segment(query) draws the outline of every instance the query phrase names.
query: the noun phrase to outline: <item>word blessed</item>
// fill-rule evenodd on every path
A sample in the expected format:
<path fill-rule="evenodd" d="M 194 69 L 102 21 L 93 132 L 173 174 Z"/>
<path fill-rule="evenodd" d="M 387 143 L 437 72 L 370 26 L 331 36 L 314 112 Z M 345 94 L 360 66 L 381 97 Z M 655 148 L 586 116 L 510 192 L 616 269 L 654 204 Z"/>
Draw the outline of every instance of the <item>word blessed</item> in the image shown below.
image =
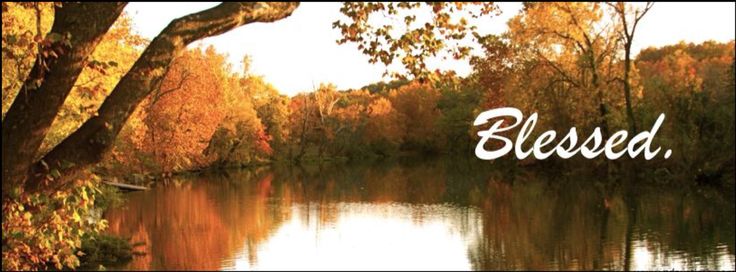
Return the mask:
<path fill-rule="evenodd" d="M 511 126 L 501 127 L 503 119 L 497 121 L 487 130 L 477 132 L 481 138 L 475 149 L 475 153 L 478 158 L 485 160 L 492 160 L 505 155 L 511 151 L 513 145 L 516 157 L 521 160 L 533 154 L 535 158 L 540 160 L 545 159 L 555 153 L 561 158 L 568 159 L 579 152 L 586 158 L 591 159 L 598 156 L 602 153 L 610 160 L 618 159 L 626 153 L 633 158 L 644 152 L 645 160 L 649 160 L 659 153 L 661 148 L 652 151 L 649 146 L 666 116 L 661 113 L 650 131 L 644 131 L 633 137 L 626 147 L 619 151 L 613 149 L 624 142 L 628 135 L 628 131 L 622 130 L 615 133 L 603 144 L 601 129 L 597 127 L 592 134 L 577 148 L 578 138 L 576 128 L 572 127 L 567 135 L 553 148 L 546 147 L 553 142 L 556 136 L 556 131 L 546 131 L 537 138 L 530 150 L 523 150 L 522 146 L 533 130 L 538 118 L 537 113 L 532 114 L 523 125 L 514 144 L 507 138 L 497 135 L 496 133 L 510 130 L 520 124 L 523 117 L 521 111 L 515 108 L 507 107 L 485 111 L 478 115 L 474 122 L 474 126 L 482 125 L 495 118 L 512 117 L 515 121 Z M 485 145 L 490 139 L 499 140 L 504 143 L 502 147 L 496 150 L 486 150 Z M 667 150 L 664 155 L 665 159 L 669 158 L 672 150 Z M 545 147 L 550 148 L 544 152 Z"/>

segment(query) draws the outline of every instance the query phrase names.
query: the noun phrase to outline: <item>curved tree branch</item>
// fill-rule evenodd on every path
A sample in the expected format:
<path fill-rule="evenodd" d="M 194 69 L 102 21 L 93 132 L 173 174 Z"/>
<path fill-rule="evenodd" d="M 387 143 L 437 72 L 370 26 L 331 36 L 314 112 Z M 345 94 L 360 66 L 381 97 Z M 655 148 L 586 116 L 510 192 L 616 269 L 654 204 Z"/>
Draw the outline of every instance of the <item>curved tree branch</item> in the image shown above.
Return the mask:
<path fill-rule="evenodd" d="M 2 124 L 2 181 L 4 196 L 23 182 L 51 125 L 82 70 L 86 65 L 89 56 L 125 7 L 126 3 L 64 3 L 55 9 L 55 18 L 47 40 L 51 42 L 50 46 L 42 50 L 53 50 L 57 57 L 39 53 L 34 65 L 13 102 Z"/>
<path fill-rule="evenodd" d="M 112 145 L 116 137 L 129 117 L 134 111 L 142 100 L 154 90 L 159 88 L 163 78 L 172 60 L 186 49 L 187 45 L 197 40 L 221 34 L 240 26 L 256 22 L 272 22 L 288 17 L 298 7 L 298 3 L 227 2 L 207 10 L 192 14 L 173 20 L 148 46 L 133 66 L 117 85 L 98 110 L 98 115 L 87 120 L 82 126 L 49 152 L 34 168 L 30 174 L 33 178 L 26 189 L 31 191 L 41 189 L 45 180 L 47 169 L 43 167 L 44 163 L 52 168 L 59 169 L 62 177 L 72 176 L 78 171 L 99 162 Z M 67 180 L 58 180 L 54 183 L 65 183 Z M 71 166 L 60 170 L 62 165 Z M 62 164 L 62 160 L 70 163 Z"/>

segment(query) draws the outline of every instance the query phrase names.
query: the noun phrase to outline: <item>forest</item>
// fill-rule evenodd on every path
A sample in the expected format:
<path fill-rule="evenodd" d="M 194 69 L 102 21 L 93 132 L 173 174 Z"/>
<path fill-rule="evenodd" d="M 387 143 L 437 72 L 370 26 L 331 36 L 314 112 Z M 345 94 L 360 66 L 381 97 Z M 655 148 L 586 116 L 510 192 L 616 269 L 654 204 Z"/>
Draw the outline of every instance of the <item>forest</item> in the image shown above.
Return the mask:
<path fill-rule="evenodd" d="M 586 168 L 594 175 L 622 177 L 653 177 L 669 186 L 713 186 L 734 193 L 734 93 L 734 42 L 680 43 L 630 52 L 638 23 L 646 24 L 646 13 L 653 5 L 635 6 L 625 3 L 525 3 L 522 11 L 507 22 L 508 30 L 502 34 L 481 36 L 464 20 L 450 20 L 459 13 L 476 11 L 479 16 L 493 16 L 497 11 L 491 2 L 475 7 L 460 3 L 345 3 L 341 12 L 350 19 L 332 25 L 344 38 L 337 43 L 354 43 L 374 63 L 399 64 L 405 72 L 392 75 L 392 79 L 355 89 L 339 89 L 327 81 L 291 97 L 282 94 L 262 76 L 252 73 L 248 56 L 242 60 L 243 70 L 232 68 L 227 55 L 210 46 L 186 46 L 193 42 L 253 22 L 271 22 L 288 17 L 298 4 L 253 5 L 242 3 L 225 3 L 197 15 L 174 20 L 158 37 L 148 41 L 133 30 L 131 16 L 123 12 L 124 3 L 2 3 L 3 270 L 77 268 L 86 255 L 81 249 L 85 240 L 106 228 L 105 220 L 91 220 L 110 192 L 99 182 L 107 180 L 150 186 L 176 176 L 232 168 L 383 160 L 398 157 L 472 157 L 480 128 L 471 124 L 480 112 L 499 107 L 516 107 L 526 114 L 538 113 L 540 119 L 531 139 L 550 129 L 561 135 L 574 126 L 581 135 L 589 135 L 595 127 L 601 127 L 604 139 L 617 130 L 628 130 L 632 135 L 650 127 L 661 113 L 667 114 L 654 144 L 673 150 L 670 158 L 608 160 L 577 158 L 566 160 L 553 156 L 545 161 L 507 157 L 485 163 L 490 167 Z M 467 76 L 427 68 L 425 60 L 442 52 L 470 61 L 472 72 Z M 388 26 L 369 24 L 368 15 L 380 12 L 400 17 L 409 29 L 399 37 Z M 435 14 L 432 21 L 415 29 L 412 16 L 402 17 L 403 12 L 427 7 Z M 471 39 L 479 46 L 474 50 L 454 42 Z M 80 20 L 95 21 L 81 26 Z"/>

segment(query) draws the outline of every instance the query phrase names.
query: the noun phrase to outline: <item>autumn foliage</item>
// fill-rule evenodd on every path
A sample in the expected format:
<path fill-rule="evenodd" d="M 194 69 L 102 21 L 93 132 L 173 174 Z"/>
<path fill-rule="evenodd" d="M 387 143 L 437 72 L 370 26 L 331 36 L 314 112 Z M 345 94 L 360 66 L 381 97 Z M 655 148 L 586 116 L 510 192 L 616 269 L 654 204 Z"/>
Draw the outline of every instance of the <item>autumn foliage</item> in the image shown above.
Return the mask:
<path fill-rule="evenodd" d="M 243 71 L 235 72 L 225 56 L 212 48 L 192 47 L 174 59 L 162 80 L 160 87 L 143 100 L 117 138 L 111 152 L 98 167 L 105 173 L 121 176 L 131 172 L 157 174 L 216 167 L 244 166 L 276 160 L 291 161 L 384 157 L 406 152 L 471 154 L 477 129 L 470 126 L 473 117 L 482 110 L 502 106 L 512 106 L 544 116 L 554 116 L 553 122 L 542 122 L 552 129 L 562 129 L 573 125 L 584 130 L 599 126 L 609 130 L 628 126 L 622 77 L 626 70 L 620 54 L 623 50 L 616 10 L 630 6 L 575 3 L 526 4 L 519 14 L 509 20 L 509 30 L 502 35 L 473 36 L 484 52 L 472 58 L 473 73 L 464 79 L 448 72 L 428 75 L 422 59 L 411 60 L 409 68 L 419 81 L 401 80 L 369 85 L 357 90 L 339 90 L 333 85 L 325 84 L 292 97 L 284 96 L 261 77 L 249 73 L 249 59 L 243 59 Z M 733 72 L 733 45 L 708 42 L 701 45 L 680 45 L 646 49 L 633 61 L 629 82 L 636 122 L 646 124 L 659 112 L 666 112 L 683 126 L 691 119 L 716 120 L 732 118 L 727 110 L 718 115 L 705 108 L 728 109 L 731 98 L 729 72 Z M 447 14 L 478 11 L 486 15 L 495 14 L 495 5 L 483 5 L 482 11 L 461 5 L 439 5 L 429 6 L 439 21 L 427 28 L 414 28 L 412 9 L 422 10 L 423 5 L 365 4 L 348 4 L 341 11 L 352 19 L 334 24 L 345 36 L 341 43 L 354 42 L 366 48 L 365 53 L 377 62 L 392 63 L 394 57 L 413 57 L 402 52 L 386 57 L 387 48 L 409 46 L 415 33 L 427 39 L 426 52 L 433 52 L 436 41 L 460 39 L 459 32 L 474 29 L 466 21 L 443 21 Z M 48 151 L 92 115 L 148 42 L 132 31 L 129 17 L 123 14 L 104 37 L 76 84 L 41 148 Z M 4 35 L 3 114 L 6 110 L 33 58 L 24 50 L 39 42 L 32 33 L 49 31 L 51 4 L 11 9 L 3 19 Z M 370 44 L 361 28 L 369 13 L 387 9 L 389 16 L 407 16 L 406 32 L 401 40 Z M 727 123 L 710 121 L 691 125 L 684 131 L 702 134 L 729 131 Z M 674 135 L 664 141 L 692 149 L 696 146 Z M 373 26 L 384 40 L 385 25 Z M 597 28 L 603 22 L 611 23 L 609 28 Z M 445 49 L 465 51 L 464 47 Z M 697 136 L 705 142 L 710 136 Z M 707 166 L 717 172 L 720 166 Z"/>
<path fill-rule="evenodd" d="M 36 171 L 32 181 L 46 185 L 62 179 L 74 181 L 51 188 L 47 195 L 23 193 L 24 184 L 6 185 L 14 199 L 3 202 L 3 270 L 76 267 L 80 233 L 105 225 L 84 222 L 93 204 L 96 175 L 133 182 L 156 181 L 176 173 L 214 168 L 241 167 L 275 162 L 306 163 L 310 161 L 375 159 L 408 154 L 456 155 L 471 159 L 477 136 L 471 120 L 481 111 L 506 105 L 545 117 L 535 132 L 577 126 L 581 132 L 599 126 L 611 131 L 649 124 L 662 112 L 668 115 L 658 144 L 674 149 L 672 160 L 642 162 L 671 181 L 719 184 L 734 177 L 734 42 L 685 43 L 644 50 L 627 62 L 621 22 L 612 9 L 625 6 L 594 3 L 525 3 L 522 10 L 508 21 L 508 31 L 499 35 L 480 36 L 468 20 L 474 16 L 490 16 L 499 12 L 492 3 L 437 3 L 346 3 L 340 11 L 349 19 L 338 20 L 333 26 L 342 36 L 337 43 L 355 43 L 371 63 L 402 64 L 401 80 L 372 84 L 362 88 L 342 90 L 327 82 L 291 97 L 283 95 L 262 77 L 249 72 L 249 60 L 243 60 L 244 71 L 236 71 L 228 56 L 211 47 L 177 45 L 177 51 L 161 54 L 172 61 L 150 62 L 151 77 L 133 79 L 143 88 L 123 89 L 112 95 L 155 40 L 146 40 L 132 30 L 130 17 L 123 13 L 98 41 L 55 115 L 45 116 L 50 125 L 43 133 L 39 148 L 31 153 L 24 167 Z M 63 53 L 54 46 L 67 44 L 70 37 L 50 32 L 58 3 L 2 3 L 2 109 L 4 129 L 10 107 L 44 82 L 27 81 L 30 70 Z M 425 60 L 446 55 L 458 59 L 474 55 L 466 41 L 476 42 L 480 52 L 471 58 L 472 72 L 464 78 L 449 72 L 431 71 Z M 67 145 L 65 150 L 76 150 L 77 164 L 59 160 L 51 168 L 40 158 L 69 139 L 76 134 L 82 146 Z M 370 25 L 370 15 L 384 12 L 401 26 Z M 289 15 L 295 7 L 290 5 L 275 9 L 278 14 L 248 20 L 270 22 Z M 416 23 L 415 10 L 430 12 L 430 22 Z M 185 211 L 169 211 L 181 221 L 195 215 Z M 111 96 L 126 103 L 108 103 L 108 116 L 99 116 Z M 190 196 L 197 206 L 208 203 L 204 195 Z M 608 167 L 608 163 L 594 160 L 592 169 Z M 207 228 L 222 228 L 215 219 Z M 196 22 L 206 29 L 214 22 Z M 144 231 L 132 229 L 137 235 L 148 237 Z M 213 9 L 221 12 L 233 3 Z M 226 241 L 214 240 L 205 243 L 218 244 Z M 254 230 L 247 235 L 263 235 Z"/>

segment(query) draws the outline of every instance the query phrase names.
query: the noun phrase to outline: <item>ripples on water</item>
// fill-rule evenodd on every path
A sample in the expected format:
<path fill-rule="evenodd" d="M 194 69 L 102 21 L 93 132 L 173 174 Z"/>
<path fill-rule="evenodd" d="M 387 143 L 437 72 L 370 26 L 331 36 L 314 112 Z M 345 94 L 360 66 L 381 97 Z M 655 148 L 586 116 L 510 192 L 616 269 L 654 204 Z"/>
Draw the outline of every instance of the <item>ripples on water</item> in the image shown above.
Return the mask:
<path fill-rule="evenodd" d="M 123 269 L 276 270 L 286 269 L 437 270 L 503 269 L 563 270 L 578 269 L 687 270 L 691 269 L 734 270 L 734 211 L 733 200 L 702 196 L 681 188 L 604 186 L 581 177 L 559 179 L 548 174 L 526 172 L 516 175 L 445 162 L 429 162 L 410 166 L 395 165 L 273 169 L 258 171 L 237 171 L 186 180 L 177 180 L 175 184 L 129 194 L 129 200 L 124 206 L 107 212 L 111 232 L 123 235 L 145 244 L 137 249 L 148 253 L 135 259 Z"/>

